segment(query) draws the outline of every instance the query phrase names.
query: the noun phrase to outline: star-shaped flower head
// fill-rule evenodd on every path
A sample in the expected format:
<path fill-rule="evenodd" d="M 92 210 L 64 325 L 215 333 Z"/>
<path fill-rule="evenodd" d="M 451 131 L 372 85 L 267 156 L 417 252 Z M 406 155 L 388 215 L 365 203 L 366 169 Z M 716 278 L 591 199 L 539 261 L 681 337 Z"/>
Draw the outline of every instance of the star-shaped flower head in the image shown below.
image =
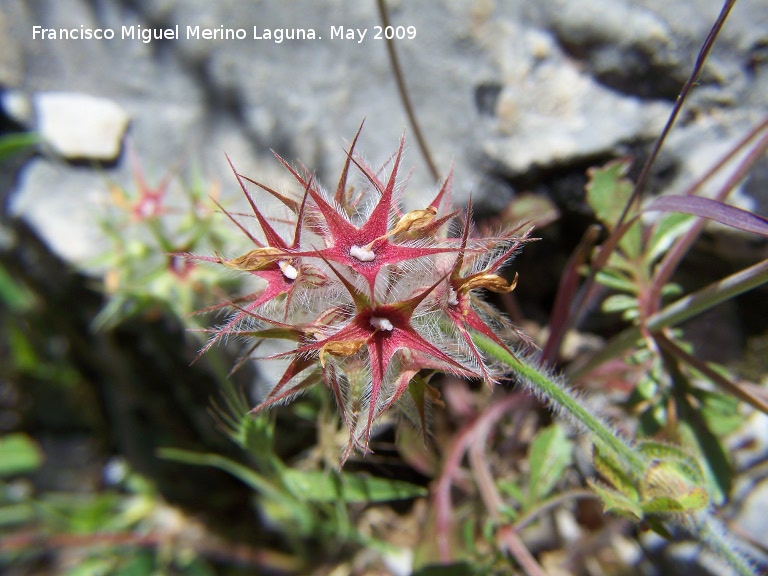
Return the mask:
<path fill-rule="evenodd" d="M 487 238 L 471 238 L 469 212 L 460 237 L 452 237 L 447 230 L 456 213 L 449 212 L 450 174 L 427 206 L 406 212 L 399 207 L 397 179 L 404 150 L 404 139 L 391 159 L 391 167 L 385 178 L 354 153 L 360 130 L 349 148 L 335 192 L 329 196 L 305 170 L 299 171 L 277 156 L 301 187 L 301 195 L 293 198 L 235 172 L 264 240 L 257 239 L 233 214 L 223 211 L 246 235 L 255 247 L 237 258 L 201 257 L 260 278 L 262 285 L 256 292 L 229 302 L 234 315 L 214 333 L 210 344 L 232 334 L 254 340 L 254 347 L 265 340 L 280 339 L 293 347 L 262 358 L 288 361 L 283 373 L 269 388 L 254 413 L 288 401 L 321 381 L 333 392 L 350 435 L 343 460 L 356 448 L 367 453 L 376 421 L 392 407 L 405 406 L 426 431 L 426 407 L 437 394 L 426 382 L 429 375 L 440 372 L 496 383 L 504 373 L 473 343 L 478 334 L 511 351 L 515 330 L 504 317 L 477 296 L 480 291 L 510 292 L 515 286 L 498 275 L 501 268 L 528 235 L 516 236 L 514 231 Z M 258 199 L 247 192 L 246 182 L 283 204 L 291 215 L 292 238 L 285 240 L 273 225 L 278 219 L 261 209 Z M 358 170 L 363 185 L 356 189 L 349 184 L 351 170 Z"/>

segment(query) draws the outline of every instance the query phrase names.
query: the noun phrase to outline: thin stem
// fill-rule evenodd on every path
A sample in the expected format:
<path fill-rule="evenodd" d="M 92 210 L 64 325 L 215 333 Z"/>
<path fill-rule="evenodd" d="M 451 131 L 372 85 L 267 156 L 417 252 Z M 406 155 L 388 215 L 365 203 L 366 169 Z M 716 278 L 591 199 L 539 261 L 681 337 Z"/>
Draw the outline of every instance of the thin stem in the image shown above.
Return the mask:
<path fill-rule="evenodd" d="M 163 549 L 176 537 L 169 533 L 158 531 L 147 533 L 120 532 L 81 534 L 64 533 L 60 534 L 47 534 L 35 531 L 7 535 L 0 539 L 0 553 L 48 553 L 53 550 L 73 548 L 148 548 Z M 256 548 L 241 544 L 234 544 L 218 541 L 207 533 L 195 541 L 195 552 L 206 558 L 229 564 L 237 564 L 243 566 L 252 566 L 280 573 L 297 573 L 301 568 L 300 562 L 293 557 L 279 552 Z"/>
<path fill-rule="evenodd" d="M 693 70 L 683 86 L 666 124 L 641 172 L 631 196 L 625 206 L 621 216 L 616 224 L 617 229 L 624 221 L 632 205 L 639 200 L 649 176 L 651 167 L 655 161 L 668 134 L 674 124 L 688 94 L 698 81 L 705 62 L 718 35 L 736 1 L 737 0 L 726 0 L 716 21 L 713 25 L 698 54 Z"/>
<path fill-rule="evenodd" d="M 490 517 L 497 523 L 500 519 L 500 511 L 503 506 L 503 500 L 496 487 L 494 478 L 484 449 L 491 428 L 495 421 L 486 421 L 485 425 L 478 426 L 473 436 L 473 441 L 469 444 L 468 457 L 479 492 Z"/>
<path fill-rule="evenodd" d="M 585 499 L 597 499 L 598 497 L 594 492 L 583 489 L 575 489 L 560 493 L 546 500 L 515 521 L 514 526 L 518 531 L 523 529 L 537 518 L 546 512 L 553 509 L 570 500 Z"/>
<path fill-rule="evenodd" d="M 592 249 L 598 237 L 600 230 L 599 226 L 593 224 L 585 232 L 579 244 L 572 254 L 567 263 L 559 283 L 555 301 L 549 320 L 550 335 L 542 352 L 542 361 L 546 364 L 555 363 L 568 323 L 568 319 L 572 316 L 570 307 L 578 288 L 581 267 L 587 263 Z"/>
<path fill-rule="evenodd" d="M 649 332 L 656 332 L 689 319 L 723 302 L 768 282 L 768 259 L 738 272 L 678 300 L 661 311 L 648 318 L 646 326 Z M 642 335 L 639 326 L 631 326 L 615 337 L 594 356 L 585 363 L 568 371 L 569 378 L 574 381 L 609 359 L 617 357 L 633 346 Z"/>
<path fill-rule="evenodd" d="M 495 481 L 489 465 L 487 456 L 484 449 L 487 443 L 488 437 L 497 420 L 507 412 L 498 410 L 493 413 L 493 418 L 487 417 L 478 418 L 472 441 L 469 446 L 468 455 L 471 467 L 482 498 L 489 515 L 494 522 L 498 523 L 501 519 L 500 511 L 503 505 L 503 500 L 496 487 Z M 519 537 L 517 529 L 510 525 L 505 525 L 498 528 L 496 536 L 500 548 L 506 549 L 514 558 L 528 576 L 546 576 L 545 572 Z"/>
<path fill-rule="evenodd" d="M 750 267 L 731 275 L 696 292 L 680 299 L 648 319 L 647 326 L 649 331 L 657 331 L 665 327 L 674 325 L 691 318 L 713 307 L 738 295 L 768 282 L 768 258 Z"/>
<path fill-rule="evenodd" d="M 497 538 L 521 566 L 524 572 L 529 576 L 547 576 L 540 564 L 536 560 L 526 546 L 513 526 L 507 525 L 499 528 Z"/>
<path fill-rule="evenodd" d="M 417 120 L 415 112 L 408 92 L 405 83 L 404 77 L 394 43 L 394 39 L 385 38 L 390 63 L 396 80 L 399 95 L 412 128 L 420 150 L 423 156 L 431 175 L 436 182 L 440 179 L 440 174 L 435 164 Z M 382 25 L 385 29 L 390 26 L 389 15 L 385 0 L 377 0 L 380 17 Z"/>
<path fill-rule="evenodd" d="M 654 335 L 654 339 L 659 346 L 668 353 L 700 372 L 710 381 L 714 383 L 724 390 L 728 392 L 762 412 L 768 415 L 768 402 L 752 394 L 747 390 L 732 382 L 713 369 L 705 362 L 693 356 L 660 332 Z"/>
<path fill-rule="evenodd" d="M 697 536 L 704 542 L 740 576 L 755 576 L 756 572 L 752 567 L 746 557 L 742 554 L 729 542 L 724 528 L 708 514 L 699 516 L 694 520 Z"/>
<path fill-rule="evenodd" d="M 572 302 L 570 317 L 557 327 L 564 334 L 570 326 L 578 323 L 577 315 L 588 308 L 586 304 L 594 293 L 595 276 L 607 261 L 611 253 L 616 247 L 620 238 L 626 231 L 628 227 L 623 225 L 631 208 L 639 199 L 650 174 L 650 170 L 690 91 L 696 84 L 707 57 L 736 0 L 726 0 L 716 22 L 712 27 L 698 55 L 693 71 L 684 85 L 666 124 L 641 172 L 631 196 L 625 205 L 622 213 L 613 230 L 604 243 L 596 261 L 592 263 L 590 272 Z M 548 357 L 556 356 L 557 349 L 548 349 Z"/>
<path fill-rule="evenodd" d="M 592 433 L 618 456 L 624 459 L 633 471 L 640 474 L 644 471 L 647 463 L 645 458 L 638 454 L 633 447 L 619 436 L 562 386 L 534 367 L 521 361 L 504 348 L 483 335 L 475 334 L 473 338 L 477 346 L 484 352 L 509 366 L 515 374 L 541 394 L 556 407 L 572 417 Z"/>
<path fill-rule="evenodd" d="M 441 561 L 448 562 L 451 558 L 449 537 L 448 533 L 451 517 L 451 487 L 453 478 L 457 475 L 464 454 L 476 437 L 479 428 L 485 427 L 488 429 L 500 418 L 512 408 L 521 402 L 522 395 L 512 394 L 492 405 L 460 431 L 454 438 L 449 452 L 444 462 L 442 472 L 436 483 L 433 495 L 436 514 L 436 540 Z M 483 493 L 484 484 L 477 484 L 485 502 L 489 502 L 488 494 Z"/>
<path fill-rule="evenodd" d="M 671 248 L 656 268 L 653 279 L 652 292 L 647 304 L 657 308 L 647 311 L 652 313 L 657 311 L 661 298 L 661 292 L 664 286 L 669 280 L 679 264 L 699 236 L 706 223 L 705 218 L 698 218 L 693 225 Z M 715 200 L 723 201 L 739 182 L 745 178 L 756 162 L 763 158 L 768 147 L 768 133 L 760 139 L 737 169 L 729 178 L 714 197 Z M 768 120 L 758 127 L 761 131 L 768 127 Z M 755 137 L 758 132 L 754 131 L 749 134 L 750 139 Z"/>

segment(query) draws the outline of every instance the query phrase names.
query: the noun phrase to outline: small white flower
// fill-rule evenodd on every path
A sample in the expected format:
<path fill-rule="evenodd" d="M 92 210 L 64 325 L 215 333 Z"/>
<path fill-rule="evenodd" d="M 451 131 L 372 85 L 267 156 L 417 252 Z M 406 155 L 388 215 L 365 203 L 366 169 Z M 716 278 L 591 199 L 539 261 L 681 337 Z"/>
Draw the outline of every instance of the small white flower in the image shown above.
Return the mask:
<path fill-rule="evenodd" d="M 379 317 L 371 317 L 369 321 L 371 325 L 375 328 L 379 330 L 392 331 L 394 327 L 392 323 L 387 318 Z"/>
<path fill-rule="evenodd" d="M 374 260 L 376 256 L 374 252 L 364 247 L 353 245 L 350 249 L 350 256 L 351 256 L 362 262 L 370 262 Z"/>

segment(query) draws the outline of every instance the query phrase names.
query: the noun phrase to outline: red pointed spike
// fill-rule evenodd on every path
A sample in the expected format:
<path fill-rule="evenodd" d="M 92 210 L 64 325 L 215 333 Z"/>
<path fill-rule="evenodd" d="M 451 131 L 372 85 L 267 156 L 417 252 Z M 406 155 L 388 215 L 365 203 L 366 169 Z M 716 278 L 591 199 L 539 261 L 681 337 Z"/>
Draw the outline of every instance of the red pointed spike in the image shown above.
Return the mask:
<path fill-rule="evenodd" d="M 272 152 L 276 158 L 294 177 L 302 186 L 306 187 L 307 183 L 306 179 L 299 174 L 293 167 L 276 152 L 273 149 Z"/>
<path fill-rule="evenodd" d="M 249 203 L 265 235 L 268 244 L 273 247 L 287 249 L 285 243 L 264 217 L 256 206 L 251 196 L 248 192 L 241 177 L 236 170 L 230 158 L 227 155 L 227 160 L 231 168 L 237 179 L 239 184 Z"/>
<path fill-rule="evenodd" d="M 283 195 L 271 188 L 242 174 L 238 173 L 236 175 L 267 192 L 281 202 L 293 212 L 297 214 L 299 203 Z"/>
<path fill-rule="evenodd" d="M 357 232 L 357 228 L 344 218 L 330 203 L 326 201 L 322 194 L 303 180 L 301 180 L 304 185 L 306 190 L 323 216 L 327 224 L 335 243 L 337 239 L 350 237 Z"/>
<path fill-rule="evenodd" d="M 346 158 L 340 179 L 338 183 L 336 191 L 334 195 L 334 200 L 341 205 L 345 203 L 344 202 L 347 184 L 348 174 L 354 152 L 355 146 L 363 128 L 365 118 L 361 123 L 346 154 Z"/>
<path fill-rule="evenodd" d="M 453 164 L 452 164 L 446 177 L 438 193 L 433 200 L 429 206 L 439 210 L 440 205 L 444 199 L 450 196 L 453 174 Z"/>
<path fill-rule="evenodd" d="M 351 160 L 355 165 L 375 188 L 379 193 L 383 194 L 386 188 L 386 186 L 363 160 L 357 157 L 352 157 Z"/>
<path fill-rule="evenodd" d="M 283 388 L 296 376 L 314 364 L 314 360 L 308 360 L 297 356 L 289 365 L 280 380 L 261 403 L 250 411 L 254 415 L 298 393 L 312 385 L 318 375 L 310 374 L 298 384 L 284 391 Z"/>
<path fill-rule="evenodd" d="M 201 349 L 192 361 L 192 364 L 196 363 L 203 355 L 221 339 L 234 333 L 233 328 L 247 315 L 242 313 L 237 315 L 222 327 L 215 330 L 215 334 Z M 251 305 L 246 306 L 244 311 L 256 307 L 255 303 L 249 304 Z"/>
<path fill-rule="evenodd" d="M 297 215 L 296 227 L 294 233 L 294 239 L 291 248 L 295 250 L 299 248 L 300 244 L 301 234 L 307 199 L 309 195 L 309 191 L 311 187 L 312 179 L 311 177 L 305 188 L 301 203 Z"/>
<path fill-rule="evenodd" d="M 491 264 L 486 267 L 486 272 L 495 272 L 512 256 L 514 252 L 518 250 L 523 242 L 525 241 L 525 237 L 531 232 L 528 229 L 520 239 L 516 238 L 508 248 L 494 260 Z"/>
<path fill-rule="evenodd" d="M 464 255 L 467 247 L 471 218 L 472 202 L 472 198 L 470 197 L 468 204 L 466 217 L 464 225 L 464 229 L 462 235 L 462 240 L 461 245 L 454 268 L 451 274 L 451 280 L 457 280 L 460 278 L 461 268 L 463 267 L 464 259 Z"/>
<path fill-rule="evenodd" d="M 411 314 L 421 302 L 443 282 L 444 282 L 450 273 L 447 273 L 431 286 L 421 293 L 414 296 L 403 302 L 394 305 L 400 310 Z"/>
<path fill-rule="evenodd" d="M 337 379 L 335 367 L 331 364 L 327 364 L 325 370 L 323 370 L 323 378 L 326 384 L 332 391 L 343 419 L 344 423 L 351 435 L 353 434 L 353 423 L 350 421 L 344 401 L 343 395 Z"/>
<path fill-rule="evenodd" d="M 367 296 L 358 289 L 341 274 L 321 252 L 316 250 L 316 255 L 320 257 L 331 269 L 348 291 L 352 297 L 358 311 L 370 307 L 371 303 Z"/>
<path fill-rule="evenodd" d="M 259 247 L 264 247 L 263 243 L 253 236 L 240 222 L 236 220 L 232 214 L 228 211 L 215 199 L 211 198 L 215 205 L 246 235 L 253 243 Z"/>
<path fill-rule="evenodd" d="M 377 186 L 382 193 L 380 199 L 363 228 L 370 230 L 377 236 L 381 236 L 387 233 L 389 225 L 389 213 L 392 207 L 392 201 L 393 193 L 396 183 L 397 174 L 402 158 L 402 153 L 404 149 L 404 136 L 401 140 L 393 167 L 386 185 L 381 190 L 381 184 L 377 179 L 372 181 L 370 177 L 366 172 L 366 175 L 374 186 Z"/>
<path fill-rule="evenodd" d="M 368 416 L 366 426 L 364 432 L 364 445 L 367 446 L 370 441 L 370 435 L 378 398 L 385 373 L 387 367 L 384 363 L 382 344 L 380 339 L 375 339 L 367 345 L 371 366 L 371 374 L 372 378 L 371 389 L 371 396 L 368 405 Z M 386 362 L 388 366 L 389 359 Z"/>

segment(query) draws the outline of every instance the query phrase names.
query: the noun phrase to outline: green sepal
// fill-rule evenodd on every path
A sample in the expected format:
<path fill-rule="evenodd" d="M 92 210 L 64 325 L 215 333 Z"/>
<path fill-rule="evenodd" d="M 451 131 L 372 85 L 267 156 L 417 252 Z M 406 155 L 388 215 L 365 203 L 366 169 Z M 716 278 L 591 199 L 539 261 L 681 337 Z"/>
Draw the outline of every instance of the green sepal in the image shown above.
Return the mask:
<path fill-rule="evenodd" d="M 600 499 L 603 504 L 604 512 L 612 512 L 627 517 L 636 521 L 642 520 L 644 516 L 643 510 L 637 502 L 623 494 L 602 484 L 588 480 L 588 484 L 590 488 Z"/>

